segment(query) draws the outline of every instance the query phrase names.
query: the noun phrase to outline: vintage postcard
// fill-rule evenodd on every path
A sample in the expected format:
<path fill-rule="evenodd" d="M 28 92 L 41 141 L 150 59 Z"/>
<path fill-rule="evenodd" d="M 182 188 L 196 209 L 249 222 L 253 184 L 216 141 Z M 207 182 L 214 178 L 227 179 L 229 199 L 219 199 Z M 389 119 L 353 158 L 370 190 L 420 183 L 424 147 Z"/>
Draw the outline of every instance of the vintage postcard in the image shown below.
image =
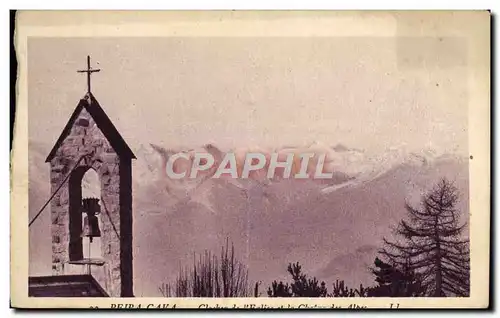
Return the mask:
<path fill-rule="evenodd" d="M 490 204 L 490 11 L 349 12 L 297 11 L 123 12 L 19 11 L 16 18 L 17 106 L 11 177 L 11 300 L 15 308 L 140 308 L 144 309 L 219 308 L 249 309 L 484 308 L 489 306 Z"/>

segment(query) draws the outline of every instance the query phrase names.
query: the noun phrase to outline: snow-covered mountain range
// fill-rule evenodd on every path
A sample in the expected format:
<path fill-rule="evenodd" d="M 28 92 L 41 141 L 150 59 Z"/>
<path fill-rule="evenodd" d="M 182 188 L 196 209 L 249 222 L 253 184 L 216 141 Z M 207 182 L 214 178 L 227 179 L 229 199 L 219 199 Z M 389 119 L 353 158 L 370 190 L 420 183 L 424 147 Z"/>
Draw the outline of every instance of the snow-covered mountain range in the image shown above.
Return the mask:
<path fill-rule="evenodd" d="M 375 155 L 343 145 L 316 142 L 305 146 L 283 147 L 264 151 L 304 151 L 326 154 L 327 168 L 334 172 L 333 178 L 328 180 L 300 180 L 288 179 L 267 181 L 258 178 L 246 180 L 200 178 L 195 180 L 172 180 L 165 177 L 163 163 L 168 153 L 192 149 L 171 149 L 166 145 L 144 144 L 133 150 L 137 158 L 133 167 L 134 235 L 134 269 L 137 295 L 156 296 L 159 282 L 172 279 L 177 273 L 180 265 L 191 265 L 193 252 L 203 252 L 206 248 L 217 252 L 227 236 L 234 242 L 238 257 L 249 267 L 250 279 L 264 281 L 264 289 L 275 279 L 287 279 L 286 267 L 289 262 L 301 262 L 306 272 L 328 282 L 338 278 L 352 284 L 372 284 L 372 279 L 366 267 L 373 261 L 383 236 L 391 236 L 391 228 L 405 215 L 404 202 L 418 204 L 421 194 L 428 190 L 440 177 L 447 177 L 455 182 L 461 194 L 459 207 L 465 218 L 468 214 L 468 158 L 429 149 L 419 152 L 412 152 L 398 146 Z M 51 147 L 31 140 L 29 147 L 29 203 L 30 217 L 34 216 L 50 195 L 49 166 L 43 161 Z M 34 275 L 50 273 L 51 246 L 50 225 L 50 214 L 46 211 L 30 229 L 30 273 Z M 210 150 L 222 153 L 235 150 L 221 149 L 212 143 Z M 85 179 L 81 188 L 88 189 L 97 186 Z M 246 148 L 236 150 L 244 153 Z"/>

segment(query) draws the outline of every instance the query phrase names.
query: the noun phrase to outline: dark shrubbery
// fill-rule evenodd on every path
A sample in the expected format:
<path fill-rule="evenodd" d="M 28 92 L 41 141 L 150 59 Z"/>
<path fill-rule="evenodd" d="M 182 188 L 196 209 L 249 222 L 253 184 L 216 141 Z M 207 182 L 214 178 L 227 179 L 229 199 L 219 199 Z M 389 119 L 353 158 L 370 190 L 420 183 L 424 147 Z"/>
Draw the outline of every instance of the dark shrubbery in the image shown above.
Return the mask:
<path fill-rule="evenodd" d="M 248 284 L 248 271 L 245 266 L 235 259 L 234 245 L 231 246 L 231 250 L 229 253 L 229 242 L 226 240 L 226 246 L 222 248 L 220 258 L 207 251 L 196 260 L 196 254 L 194 257 L 194 263 L 192 268 L 181 270 L 173 285 L 168 284 L 164 284 L 159 288 L 161 293 L 165 297 L 249 297 Z"/>

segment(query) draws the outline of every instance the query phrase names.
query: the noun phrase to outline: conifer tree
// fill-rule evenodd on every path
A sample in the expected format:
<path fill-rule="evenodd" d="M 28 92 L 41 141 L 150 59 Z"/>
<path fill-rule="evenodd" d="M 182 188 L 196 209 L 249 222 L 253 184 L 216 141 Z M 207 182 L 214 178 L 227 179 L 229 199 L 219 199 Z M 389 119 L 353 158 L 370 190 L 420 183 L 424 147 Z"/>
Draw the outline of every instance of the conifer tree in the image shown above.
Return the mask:
<path fill-rule="evenodd" d="M 413 270 L 411 268 L 409 260 L 404 267 L 398 268 L 383 261 L 377 257 L 374 262 L 375 267 L 371 272 L 376 276 L 375 281 L 379 284 L 376 286 L 368 289 L 368 297 L 413 297 L 424 296 L 425 290 L 422 286 L 418 274 Z"/>
<path fill-rule="evenodd" d="M 348 297 L 366 297 L 369 289 L 365 288 L 361 283 L 359 289 L 350 288 L 346 286 L 343 280 L 336 280 L 335 284 L 333 284 L 333 289 L 332 293 L 328 293 L 326 284 L 323 280 L 320 284 L 316 277 L 310 278 L 302 272 L 302 266 L 298 263 L 288 264 L 288 272 L 292 277 L 293 282 L 289 283 L 285 283 L 274 280 L 269 288 L 267 292 L 269 297 Z"/>
<path fill-rule="evenodd" d="M 455 186 L 448 180 L 442 179 L 429 193 L 423 196 L 421 208 L 415 208 L 406 203 L 409 219 L 401 221 L 395 232 L 403 239 L 394 243 L 384 239 L 385 247 L 380 251 L 393 265 L 401 267 L 407 266 L 411 270 L 418 274 L 421 280 L 421 286 L 427 291 L 426 296 L 440 297 L 457 296 L 469 296 L 469 284 L 470 262 L 468 240 L 463 238 L 463 231 L 465 224 L 459 226 L 459 212 L 456 208 L 458 197 L 458 192 Z"/>
<path fill-rule="evenodd" d="M 288 264 L 288 272 L 292 277 L 293 281 L 290 285 L 275 281 L 272 284 L 272 288 L 268 287 L 268 296 L 271 297 L 327 297 L 327 290 L 325 282 L 319 283 L 315 276 L 312 280 L 302 273 L 302 267 L 298 262 L 293 264 Z"/>

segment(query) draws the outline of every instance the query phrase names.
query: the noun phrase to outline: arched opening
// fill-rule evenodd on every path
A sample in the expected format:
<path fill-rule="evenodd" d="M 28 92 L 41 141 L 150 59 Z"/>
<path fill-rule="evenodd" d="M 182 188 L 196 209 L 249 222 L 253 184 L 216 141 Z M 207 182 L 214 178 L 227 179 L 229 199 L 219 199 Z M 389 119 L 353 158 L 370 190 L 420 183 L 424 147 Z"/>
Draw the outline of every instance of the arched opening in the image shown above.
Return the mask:
<path fill-rule="evenodd" d="M 69 230 L 70 234 L 69 251 L 69 261 L 73 264 L 102 264 L 102 259 L 100 230 L 102 226 L 100 211 L 101 186 L 100 179 L 96 171 L 87 166 L 81 166 L 74 170 L 71 175 L 69 181 Z M 92 212 L 89 219 L 89 211 L 93 211 Z"/>
<path fill-rule="evenodd" d="M 83 258 L 91 261 L 94 260 L 102 260 L 100 229 L 102 229 L 101 212 L 100 206 L 101 204 L 101 188 L 99 176 L 95 170 L 91 168 L 86 171 L 82 178 L 81 184 L 83 213 L 82 216 L 82 238 Z M 90 208 L 91 212 L 95 212 L 95 214 L 89 213 L 88 208 L 89 206 L 96 205 Z"/>

